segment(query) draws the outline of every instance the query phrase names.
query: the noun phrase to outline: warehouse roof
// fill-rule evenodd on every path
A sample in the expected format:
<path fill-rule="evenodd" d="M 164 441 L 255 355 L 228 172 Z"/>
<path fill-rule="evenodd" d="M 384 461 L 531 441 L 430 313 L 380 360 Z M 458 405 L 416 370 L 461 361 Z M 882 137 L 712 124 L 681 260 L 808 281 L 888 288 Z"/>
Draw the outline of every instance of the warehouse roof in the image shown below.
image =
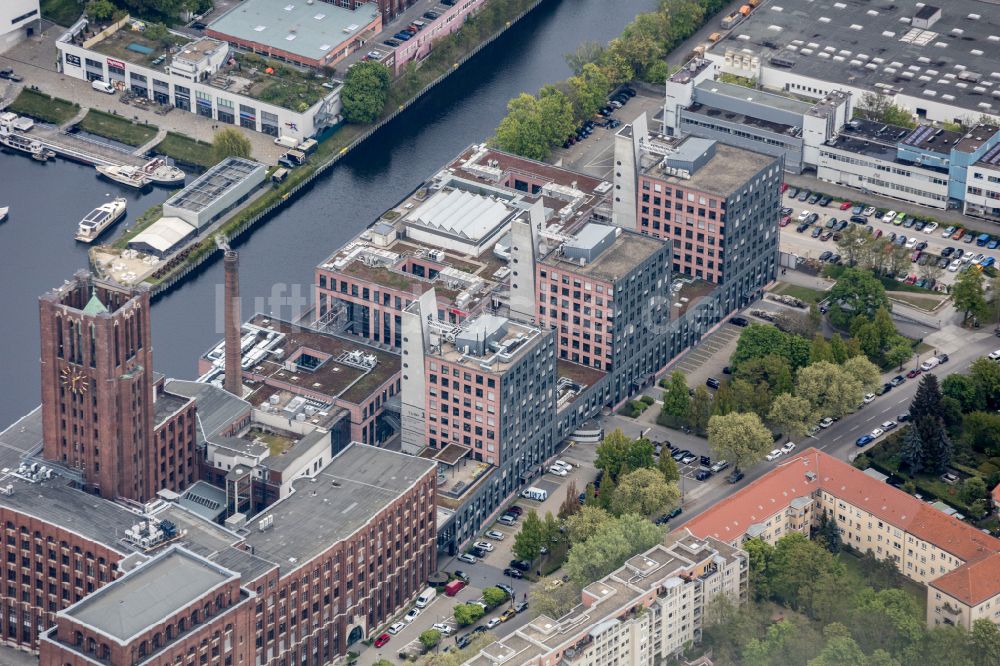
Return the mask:
<path fill-rule="evenodd" d="M 919 10 L 916 3 L 872 3 L 867 0 L 775 0 L 762 6 L 713 48 L 713 53 L 721 53 L 728 49 L 760 55 L 765 65 L 787 69 L 792 73 L 825 81 L 873 90 L 887 87 L 915 97 L 953 105 L 981 113 L 1000 113 L 1000 27 L 988 18 L 993 8 L 976 0 L 951 0 L 942 4 L 941 18 L 926 29 L 915 28 L 910 24 Z"/>

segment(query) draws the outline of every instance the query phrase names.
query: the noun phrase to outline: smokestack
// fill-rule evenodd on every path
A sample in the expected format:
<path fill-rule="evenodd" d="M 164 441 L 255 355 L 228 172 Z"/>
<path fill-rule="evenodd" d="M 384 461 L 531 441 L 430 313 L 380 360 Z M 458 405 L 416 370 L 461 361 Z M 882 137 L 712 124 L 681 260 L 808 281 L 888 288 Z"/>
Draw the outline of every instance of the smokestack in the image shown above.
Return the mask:
<path fill-rule="evenodd" d="M 225 280 L 225 309 L 224 316 L 225 338 L 225 390 L 242 399 L 241 336 L 241 327 L 238 266 L 239 266 L 239 253 L 226 248 L 224 256 Z"/>

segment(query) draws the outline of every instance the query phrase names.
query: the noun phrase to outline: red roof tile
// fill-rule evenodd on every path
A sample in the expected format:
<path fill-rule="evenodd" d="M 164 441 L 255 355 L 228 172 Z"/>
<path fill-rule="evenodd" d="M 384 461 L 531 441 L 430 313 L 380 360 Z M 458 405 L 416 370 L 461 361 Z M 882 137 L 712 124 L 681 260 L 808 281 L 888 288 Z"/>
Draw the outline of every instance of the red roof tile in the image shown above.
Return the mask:
<path fill-rule="evenodd" d="M 975 606 L 1000 594 L 1000 553 L 995 553 L 976 562 L 962 566 L 955 570 L 931 582 L 930 585 L 970 606 Z"/>

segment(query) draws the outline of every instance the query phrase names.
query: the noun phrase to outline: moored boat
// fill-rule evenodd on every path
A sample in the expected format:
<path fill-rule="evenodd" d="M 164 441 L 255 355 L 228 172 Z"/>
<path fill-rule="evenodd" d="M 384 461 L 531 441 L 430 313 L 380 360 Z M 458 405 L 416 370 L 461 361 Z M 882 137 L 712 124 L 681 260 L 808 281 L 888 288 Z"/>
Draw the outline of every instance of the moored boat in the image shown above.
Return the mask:
<path fill-rule="evenodd" d="M 129 165 L 111 166 L 99 165 L 95 168 L 100 174 L 116 182 L 135 188 L 142 188 L 149 184 L 152 180 L 141 168 Z"/>
<path fill-rule="evenodd" d="M 168 164 L 161 158 L 155 158 L 141 167 L 143 172 L 154 184 L 169 185 L 183 182 L 185 178 L 185 173 L 177 167 Z"/>
<path fill-rule="evenodd" d="M 0 207 L 0 223 L 4 222 L 7 219 L 9 211 L 9 207 Z"/>
<path fill-rule="evenodd" d="M 126 212 L 127 200 L 123 198 L 117 198 L 96 208 L 83 218 L 79 223 L 77 232 L 75 236 L 76 240 L 87 243 L 94 241 L 107 227 L 121 219 Z"/>

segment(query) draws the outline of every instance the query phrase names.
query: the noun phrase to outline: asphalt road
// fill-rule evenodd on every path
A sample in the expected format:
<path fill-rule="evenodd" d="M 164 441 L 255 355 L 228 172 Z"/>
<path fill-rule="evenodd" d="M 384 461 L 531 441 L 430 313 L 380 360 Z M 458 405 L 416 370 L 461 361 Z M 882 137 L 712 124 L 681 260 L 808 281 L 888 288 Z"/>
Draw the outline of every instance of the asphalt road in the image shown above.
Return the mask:
<path fill-rule="evenodd" d="M 860 449 L 855 444 L 857 438 L 870 432 L 886 420 L 895 420 L 898 415 L 907 411 L 918 386 L 919 378 L 908 380 L 900 386 L 883 395 L 853 414 L 846 416 L 828 428 L 797 442 L 799 450 L 811 446 L 844 460 L 852 460 L 854 456 L 872 447 L 874 443 Z M 773 462 L 762 462 L 746 470 L 746 477 L 736 485 L 716 482 L 705 485 L 708 491 L 698 495 L 685 505 L 684 514 L 671 523 L 671 527 L 678 527 L 738 489 L 758 478 L 777 465 L 782 464 L 783 457 Z M 949 363 L 939 366 L 934 371 L 940 379 L 951 373 L 964 372 L 972 362 L 1000 347 L 1000 341 L 989 332 L 983 330 L 967 334 L 964 346 L 949 353 Z M 884 379 L 890 378 L 897 373 L 885 373 Z"/>

